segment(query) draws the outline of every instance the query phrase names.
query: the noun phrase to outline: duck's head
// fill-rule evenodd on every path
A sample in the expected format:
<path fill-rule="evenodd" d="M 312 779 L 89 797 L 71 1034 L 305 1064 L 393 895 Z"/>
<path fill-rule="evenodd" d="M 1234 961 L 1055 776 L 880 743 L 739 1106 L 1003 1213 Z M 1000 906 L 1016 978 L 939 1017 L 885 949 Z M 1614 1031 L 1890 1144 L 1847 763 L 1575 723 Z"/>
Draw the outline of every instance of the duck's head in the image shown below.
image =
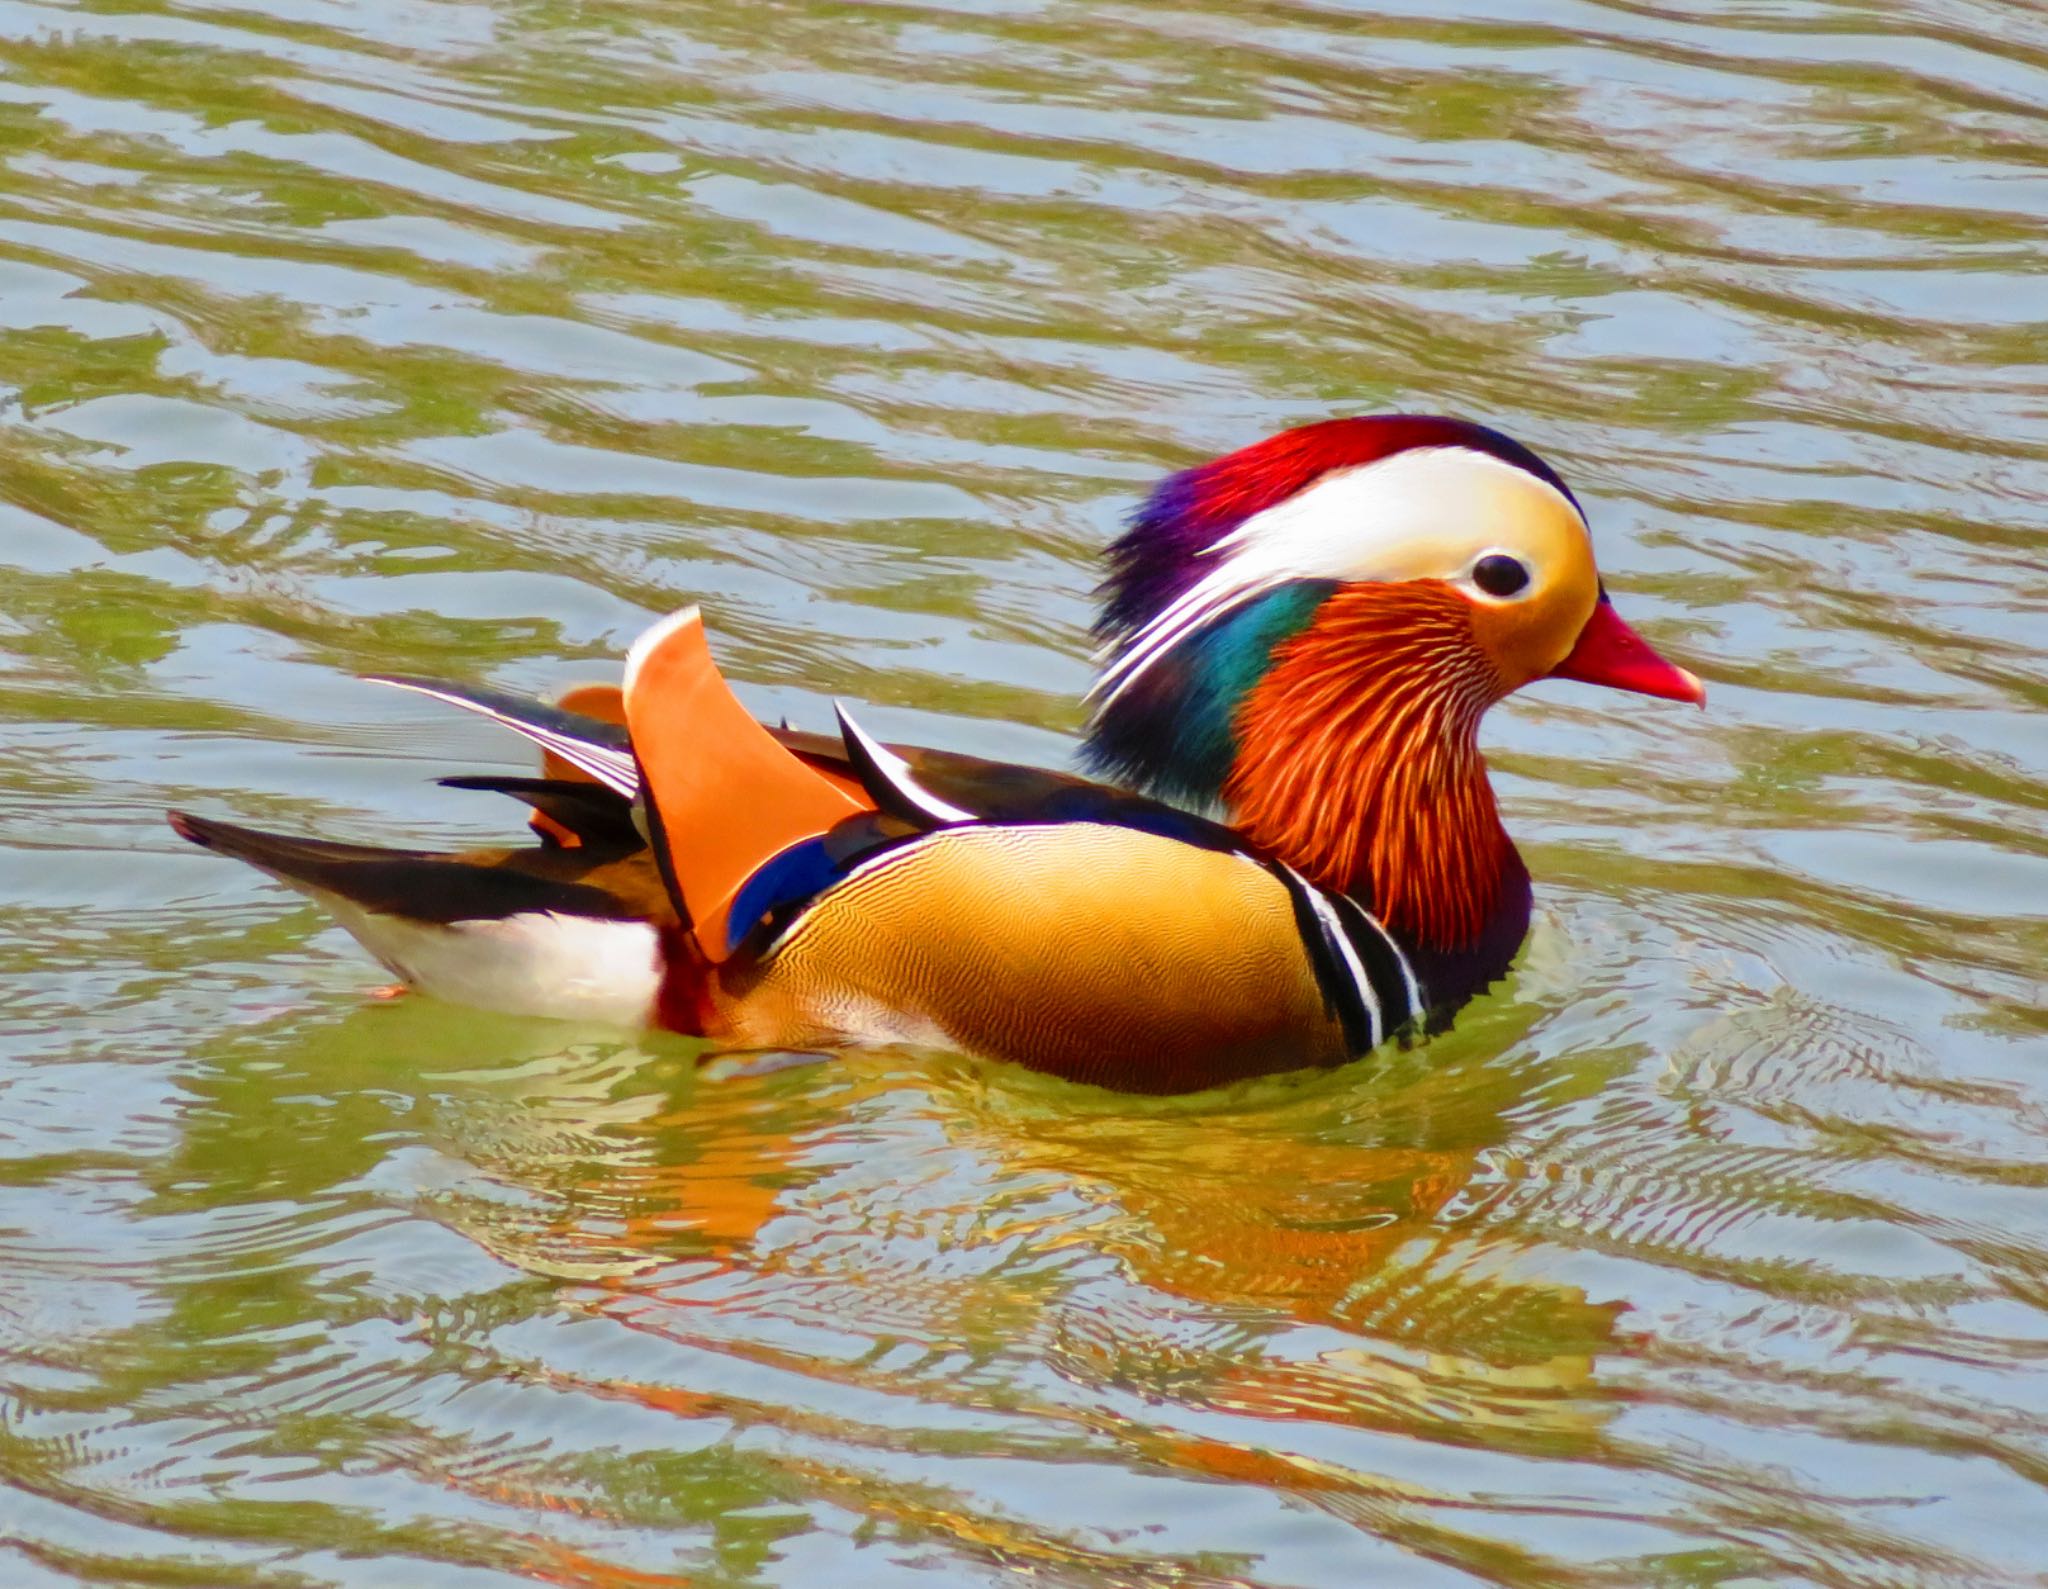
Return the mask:
<path fill-rule="evenodd" d="M 1662 658 L 1616 614 L 1602 587 L 1584 514 L 1561 477 L 1526 447 L 1487 427 L 1444 417 L 1389 415 L 1332 420 L 1286 432 L 1164 481 L 1112 548 L 1098 635 L 1105 653 L 1086 750 L 1096 768 L 1171 798 L 1222 804 L 1241 825 L 1328 885 L 1364 890 L 1439 937 L 1469 930 L 1483 898 L 1446 911 L 1420 901 L 1427 846 L 1443 852 L 1504 846 L 1476 748 L 1476 724 L 1486 708 L 1534 680 L 1565 677 L 1698 704 L 1705 695 L 1698 678 Z M 1456 822 L 1438 832 L 1424 808 L 1448 803 Z"/>

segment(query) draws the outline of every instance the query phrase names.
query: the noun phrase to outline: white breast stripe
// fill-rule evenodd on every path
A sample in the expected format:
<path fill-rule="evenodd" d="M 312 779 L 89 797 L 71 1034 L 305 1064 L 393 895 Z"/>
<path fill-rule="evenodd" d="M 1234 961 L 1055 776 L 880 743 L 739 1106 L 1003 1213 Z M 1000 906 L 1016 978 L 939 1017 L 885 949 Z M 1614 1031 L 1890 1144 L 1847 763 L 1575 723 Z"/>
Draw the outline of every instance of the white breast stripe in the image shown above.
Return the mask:
<path fill-rule="evenodd" d="M 1377 992 L 1329 898 L 1292 868 L 1287 866 L 1287 871 L 1301 887 L 1319 921 L 1338 950 L 1367 1011 L 1371 1025 L 1369 1049 L 1378 1047 L 1386 1035 L 1384 1018 Z"/>
<path fill-rule="evenodd" d="M 496 721 L 558 755 L 605 786 L 630 799 L 638 795 L 640 779 L 637 764 L 631 752 L 592 743 L 525 720 L 455 692 L 438 689 L 427 684 L 374 675 L 365 675 L 366 681 L 383 684 L 450 704 Z"/>
<path fill-rule="evenodd" d="M 1411 1020 L 1421 1021 L 1426 1013 L 1422 988 L 1407 957 L 1391 933 L 1379 919 L 1348 895 L 1335 895 L 1337 899 L 1373 930 L 1387 946 L 1393 956 L 1401 974 L 1406 992 Z"/>
<path fill-rule="evenodd" d="M 903 759 L 867 735 L 853 719 L 843 704 L 834 702 L 843 739 L 860 748 L 877 771 L 906 802 L 940 823 L 971 822 L 977 820 L 974 814 L 942 800 L 919 785 L 911 768 Z"/>

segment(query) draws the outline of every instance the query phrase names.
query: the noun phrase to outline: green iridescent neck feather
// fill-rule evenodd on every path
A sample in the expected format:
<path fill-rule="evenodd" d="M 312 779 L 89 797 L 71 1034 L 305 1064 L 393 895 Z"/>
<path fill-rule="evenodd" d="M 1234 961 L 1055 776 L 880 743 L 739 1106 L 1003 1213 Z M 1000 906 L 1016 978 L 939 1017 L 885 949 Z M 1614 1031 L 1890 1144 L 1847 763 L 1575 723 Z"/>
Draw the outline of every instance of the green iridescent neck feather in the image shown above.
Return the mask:
<path fill-rule="evenodd" d="M 1335 587 L 1330 581 L 1301 581 L 1267 594 L 1207 624 L 1153 662 L 1098 711 L 1084 740 L 1083 759 L 1094 772 L 1162 798 L 1197 807 L 1217 804 L 1238 750 L 1236 719 L 1242 701 L 1271 664 L 1274 648 L 1303 630 Z M 1134 636 L 1128 631 L 1117 638 L 1127 643 Z"/>

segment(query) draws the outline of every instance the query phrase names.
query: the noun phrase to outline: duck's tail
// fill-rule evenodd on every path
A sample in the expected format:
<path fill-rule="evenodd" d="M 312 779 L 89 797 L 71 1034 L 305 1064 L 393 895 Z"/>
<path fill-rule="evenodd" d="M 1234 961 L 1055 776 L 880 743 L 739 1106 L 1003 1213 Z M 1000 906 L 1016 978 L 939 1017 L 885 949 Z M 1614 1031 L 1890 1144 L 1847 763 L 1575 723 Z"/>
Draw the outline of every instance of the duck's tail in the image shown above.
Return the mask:
<path fill-rule="evenodd" d="M 656 1015 L 664 965 L 661 924 L 668 911 L 643 854 L 552 847 L 450 854 L 385 848 L 276 834 L 175 810 L 167 815 L 174 832 L 197 845 L 246 862 L 314 900 L 405 985 L 438 998 L 502 1011 L 630 1026 L 648 1024 Z"/>

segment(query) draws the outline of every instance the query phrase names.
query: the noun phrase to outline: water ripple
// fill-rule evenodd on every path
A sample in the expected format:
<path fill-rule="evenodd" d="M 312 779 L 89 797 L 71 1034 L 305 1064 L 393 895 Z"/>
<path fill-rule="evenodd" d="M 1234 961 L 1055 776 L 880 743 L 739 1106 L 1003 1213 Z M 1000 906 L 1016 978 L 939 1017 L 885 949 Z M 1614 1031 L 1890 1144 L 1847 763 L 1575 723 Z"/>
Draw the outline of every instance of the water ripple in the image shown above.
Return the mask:
<path fill-rule="evenodd" d="M 0 0 L 0 1242 L 0 1498 L 8 1582 L 1244 1584 L 2030 1583 L 2048 1474 L 2048 1126 L 2041 531 L 2048 523 L 2040 344 L 2048 29 L 2012 6 L 1528 4 L 1063 6 L 595 4 L 568 11 L 421 0 L 76 5 Z M 263 881 L 174 846 L 158 810 L 193 802 L 345 837 L 457 842 L 503 817 L 430 781 L 453 767 L 518 765 L 502 740 L 353 682 L 394 666 L 540 689 L 605 670 L 650 614 L 702 597 L 749 704 L 820 725 L 835 695 L 872 701 L 876 727 L 987 753 L 1060 761 L 1079 718 L 1094 554 L 1144 481 L 1283 423 L 1396 404 L 1477 413 L 1552 454 L 1590 503 L 1608 577 L 1634 619 L 1713 682 L 1704 720 L 1549 689 L 1498 715 L 1488 747 L 1539 884 L 1539 924 L 1514 982 L 1435 1043 L 1333 1073 L 1142 1105 L 925 1054 L 700 1071 L 688 1048 L 361 998 L 374 968 Z"/>

